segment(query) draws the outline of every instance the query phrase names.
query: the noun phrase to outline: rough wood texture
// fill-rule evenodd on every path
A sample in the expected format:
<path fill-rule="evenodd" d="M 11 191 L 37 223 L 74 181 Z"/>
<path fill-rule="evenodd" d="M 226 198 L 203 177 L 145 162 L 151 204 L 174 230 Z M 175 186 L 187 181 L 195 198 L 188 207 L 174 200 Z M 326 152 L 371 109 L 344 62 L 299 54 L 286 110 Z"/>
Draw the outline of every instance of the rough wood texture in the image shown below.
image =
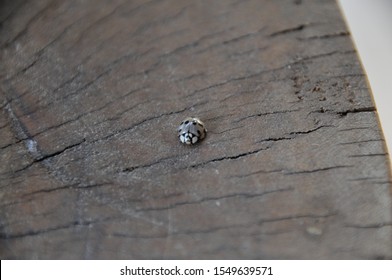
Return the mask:
<path fill-rule="evenodd" d="M 168 258 L 367 259 L 392 257 L 391 183 L 387 155 L 367 81 L 335 1 L 206 1 L 157 0 L 145 1 L 9 1 L 1 1 L 1 22 L 0 199 L 0 258 L 98 259 L 105 258 Z M 180 145 L 176 135 L 177 126 L 186 116 L 199 116 L 206 124 L 209 132 L 202 144 L 192 147 Z"/>

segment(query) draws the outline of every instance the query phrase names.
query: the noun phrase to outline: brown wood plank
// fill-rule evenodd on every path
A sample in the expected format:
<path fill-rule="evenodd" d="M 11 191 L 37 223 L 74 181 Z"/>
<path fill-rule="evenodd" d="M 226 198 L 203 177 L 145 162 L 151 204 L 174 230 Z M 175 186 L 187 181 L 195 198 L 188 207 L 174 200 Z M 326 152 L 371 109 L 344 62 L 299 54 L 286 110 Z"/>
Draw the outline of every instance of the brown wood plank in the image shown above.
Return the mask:
<path fill-rule="evenodd" d="M 2 259 L 119 259 L 172 258 L 365 259 L 392 258 L 391 182 L 388 158 L 368 84 L 345 24 L 335 1 L 184 1 L 176 0 L 124 1 L 49 1 L 2 1 L 0 41 L 1 48 L 0 81 L 0 255 Z M 191 147 L 180 145 L 176 133 L 177 125 L 187 116 L 199 116 L 209 129 L 207 137 L 201 144 Z"/>

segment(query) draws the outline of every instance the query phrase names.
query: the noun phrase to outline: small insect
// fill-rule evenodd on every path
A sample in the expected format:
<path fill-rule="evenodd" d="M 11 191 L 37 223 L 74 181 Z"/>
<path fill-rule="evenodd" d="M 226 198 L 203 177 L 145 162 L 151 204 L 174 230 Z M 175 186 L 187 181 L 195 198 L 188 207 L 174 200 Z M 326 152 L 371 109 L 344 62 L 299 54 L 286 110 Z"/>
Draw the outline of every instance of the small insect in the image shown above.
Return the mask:
<path fill-rule="evenodd" d="M 203 123 L 200 119 L 192 117 L 190 117 L 183 120 L 178 128 L 178 136 L 180 140 L 180 142 L 188 145 L 192 145 L 204 139 L 206 135 L 207 131 Z"/>

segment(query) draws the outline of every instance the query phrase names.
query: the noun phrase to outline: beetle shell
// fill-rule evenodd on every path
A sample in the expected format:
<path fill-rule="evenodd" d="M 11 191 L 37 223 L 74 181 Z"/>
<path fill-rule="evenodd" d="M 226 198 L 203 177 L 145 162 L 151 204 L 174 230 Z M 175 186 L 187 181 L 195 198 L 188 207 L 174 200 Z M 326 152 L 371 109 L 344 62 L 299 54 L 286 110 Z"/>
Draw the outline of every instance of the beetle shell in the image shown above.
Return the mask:
<path fill-rule="evenodd" d="M 203 123 L 200 119 L 192 117 L 188 118 L 186 118 L 180 125 L 178 128 L 178 136 L 180 140 L 180 142 L 188 145 L 192 145 L 197 143 L 205 138 L 207 132 Z"/>

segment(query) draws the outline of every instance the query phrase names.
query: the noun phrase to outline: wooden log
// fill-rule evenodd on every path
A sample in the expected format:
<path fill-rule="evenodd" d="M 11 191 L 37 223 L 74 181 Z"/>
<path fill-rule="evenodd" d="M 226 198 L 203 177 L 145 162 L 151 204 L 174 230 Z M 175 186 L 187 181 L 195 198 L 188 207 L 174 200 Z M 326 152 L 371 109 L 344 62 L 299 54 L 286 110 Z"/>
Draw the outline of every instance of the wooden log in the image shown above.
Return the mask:
<path fill-rule="evenodd" d="M 1 1 L 0 136 L 0 255 L 2 259 L 218 259 L 234 258 L 291 259 L 383 259 L 392 257 L 391 183 L 388 157 L 368 84 L 346 26 L 335 1 L 233 1 L 182 1 L 178 0 L 114 1 L 9 1 Z M 205 122 L 208 132 L 206 139 L 194 147 L 179 144 L 176 128 L 187 116 L 197 116 Z"/>

